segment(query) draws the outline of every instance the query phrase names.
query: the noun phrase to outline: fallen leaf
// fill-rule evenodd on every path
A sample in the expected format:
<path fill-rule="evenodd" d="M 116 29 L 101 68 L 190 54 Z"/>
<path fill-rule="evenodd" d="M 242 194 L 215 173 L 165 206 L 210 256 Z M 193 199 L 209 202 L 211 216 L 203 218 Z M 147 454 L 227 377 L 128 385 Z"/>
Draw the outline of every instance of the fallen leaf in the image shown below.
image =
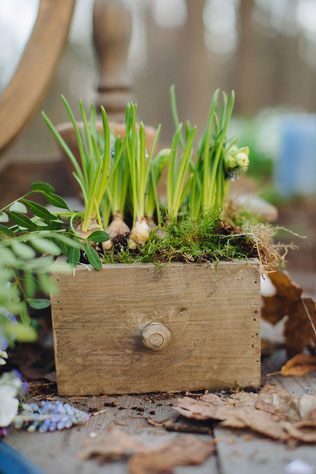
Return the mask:
<path fill-rule="evenodd" d="M 301 376 L 305 374 L 316 370 L 316 357 L 306 354 L 298 354 L 289 360 L 281 369 L 280 374 L 284 376 Z"/>
<path fill-rule="evenodd" d="M 129 462 L 130 474 L 171 474 L 176 466 L 200 465 L 210 456 L 214 453 L 214 443 L 211 441 L 203 441 L 193 436 L 189 435 L 187 436 L 177 436 L 170 441 L 167 445 L 154 451 L 149 449 L 147 453 L 133 455 Z"/>
<path fill-rule="evenodd" d="M 147 448 L 144 444 L 137 441 L 120 430 L 114 427 L 110 427 L 107 432 L 107 434 L 103 436 L 99 436 L 95 439 L 85 439 L 82 444 L 83 447 L 78 456 L 82 459 L 87 459 L 96 456 L 101 464 L 106 461 L 113 461 L 122 457 L 126 457 L 134 453 L 145 452 Z"/>
<path fill-rule="evenodd" d="M 301 353 L 308 344 L 312 341 L 316 344 L 316 303 L 310 298 L 302 298 L 302 288 L 292 282 L 288 274 L 279 270 L 276 270 L 268 275 L 277 292 L 272 296 L 262 296 L 262 317 L 273 325 L 277 324 L 284 316 L 288 317 L 285 323 L 284 330 L 285 341 L 288 354 L 291 356 Z"/>
<path fill-rule="evenodd" d="M 290 394 L 285 388 L 273 385 L 274 384 L 267 384 L 265 385 L 264 385 L 260 392 L 260 394 L 269 393 L 276 393 L 280 395 L 289 396 L 290 396 Z"/>
<path fill-rule="evenodd" d="M 247 393 L 243 392 L 227 397 L 222 397 L 212 394 L 205 395 L 198 399 L 187 397 L 178 400 L 178 406 L 174 409 L 182 416 L 199 420 L 218 420 L 222 426 L 236 428 L 247 428 L 276 440 L 287 441 L 316 442 L 316 395 L 310 395 L 294 396 L 284 389 L 268 385 L 263 388 L 260 393 Z"/>
<path fill-rule="evenodd" d="M 300 428 L 294 425 L 289 424 L 289 426 L 287 427 L 289 435 L 291 436 L 291 438 L 295 439 L 302 442 L 309 443 L 315 443 L 316 441 L 316 431 L 315 429 L 307 428 Z"/>
<path fill-rule="evenodd" d="M 84 439 L 83 446 L 79 453 L 79 457 L 84 460 L 88 459 L 96 456 L 100 464 L 108 461 L 112 462 L 122 458 L 130 457 L 129 466 L 131 474 L 155 474 L 172 473 L 175 466 L 194 465 L 198 465 L 203 463 L 214 451 L 214 441 L 202 441 L 191 435 L 177 436 L 170 441 L 149 446 L 147 446 L 137 441 L 117 428 L 110 426 L 106 435 L 98 437 L 94 439 Z"/>
<path fill-rule="evenodd" d="M 177 423 L 170 420 L 169 419 L 161 421 L 157 421 L 149 417 L 145 420 L 149 423 L 147 424 L 154 426 L 158 428 L 163 428 L 168 431 L 175 432 L 192 433 L 203 434 L 212 434 L 211 428 L 204 426 L 190 425 L 181 423 Z"/>

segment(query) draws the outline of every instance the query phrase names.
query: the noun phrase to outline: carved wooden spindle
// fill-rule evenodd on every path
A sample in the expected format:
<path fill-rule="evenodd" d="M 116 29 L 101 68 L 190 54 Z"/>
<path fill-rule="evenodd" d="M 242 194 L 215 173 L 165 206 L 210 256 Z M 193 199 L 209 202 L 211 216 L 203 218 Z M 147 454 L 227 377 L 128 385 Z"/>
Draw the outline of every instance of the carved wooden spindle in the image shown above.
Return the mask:
<path fill-rule="evenodd" d="M 131 12 L 123 0 L 95 0 L 93 15 L 93 37 L 98 60 L 100 77 L 99 76 L 97 103 L 98 109 L 102 104 L 107 112 L 110 120 L 123 121 L 125 114 L 125 108 L 128 101 L 132 100 L 131 83 L 127 68 L 127 59 L 131 39 L 132 25 Z"/>

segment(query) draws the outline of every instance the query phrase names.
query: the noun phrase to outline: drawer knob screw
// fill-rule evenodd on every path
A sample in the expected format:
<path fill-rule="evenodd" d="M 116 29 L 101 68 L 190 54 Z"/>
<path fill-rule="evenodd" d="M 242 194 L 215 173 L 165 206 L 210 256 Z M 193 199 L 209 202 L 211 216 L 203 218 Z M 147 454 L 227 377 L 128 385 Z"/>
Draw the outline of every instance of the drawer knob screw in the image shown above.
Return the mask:
<path fill-rule="evenodd" d="M 160 351 L 166 348 L 169 343 L 171 339 L 171 334 L 169 330 L 162 324 L 157 322 L 152 322 L 143 329 L 142 334 L 142 341 L 145 346 L 149 349 L 153 351 Z"/>

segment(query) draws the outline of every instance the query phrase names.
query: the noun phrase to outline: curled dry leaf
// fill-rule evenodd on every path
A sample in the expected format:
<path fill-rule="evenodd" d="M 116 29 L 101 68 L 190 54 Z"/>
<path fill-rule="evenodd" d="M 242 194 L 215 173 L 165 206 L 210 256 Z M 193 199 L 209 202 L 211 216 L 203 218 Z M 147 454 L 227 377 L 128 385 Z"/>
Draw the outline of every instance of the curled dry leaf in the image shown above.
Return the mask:
<path fill-rule="evenodd" d="M 305 374 L 316 370 L 316 357 L 306 354 L 298 354 L 289 360 L 281 369 L 280 374 L 286 376 L 301 376 Z"/>
<path fill-rule="evenodd" d="M 284 442 L 292 440 L 304 442 L 316 442 L 316 395 L 295 396 L 284 390 L 270 385 L 263 388 L 260 393 L 239 393 L 226 398 L 211 394 L 205 395 L 198 400 L 187 397 L 178 400 L 178 406 L 174 409 L 183 416 L 199 420 L 218 420 L 222 426 L 237 428 L 247 428 L 253 431 Z"/>
<path fill-rule="evenodd" d="M 202 441 L 195 437 L 190 435 L 186 436 L 178 436 L 172 439 L 168 444 L 161 448 L 154 451 L 150 449 L 147 453 L 137 454 L 131 457 L 129 464 L 130 472 L 132 474 L 167 474 L 172 473 L 174 468 L 178 466 L 199 465 L 203 463 L 214 451 L 214 445 L 212 442 Z"/>
<path fill-rule="evenodd" d="M 96 456 L 101 464 L 106 461 L 114 461 L 120 458 L 128 456 L 132 454 L 146 451 L 146 446 L 142 443 L 138 442 L 120 430 L 114 427 L 110 427 L 108 430 L 106 435 L 91 439 L 85 439 L 82 444 L 82 449 L 79 453 L 79 457 L 82 459 L 87 459 Z"/>
<path fill-rule="evenodd" d="M 194 465 L 202 464 L 214 451 L 214 445 L 212 441 L 202 441 L 195 437 L 190 435 L 186 436 L 177 436 L 170 441 L 149 446 L 139 442 L 115 427 L 110 427 L 106 435 L 91 439 L 87 439 L 83 441 L 83 447 L 79 454 L 80 459 L 88 459 L 95 456 L 101 464 L 107 461 L 115 461 L 122 458 L 130 457 L 129 466 L 131 474 L 155 474 L 172 473 L 175 466 Z"/>
<path fill-rule="evenodd" d="M 285 341 L 288 354 L 291 356 L 301 353 L 307 345 L 311 343 L 316 344 L 316 306 L 314 301 L 310 298 L 302 298 L 302 288 L 292 282 L 287 273 L 277 270 L 268 275 L 277 292 L 272 296 L 263 296 L 262 317 L 273 325 L 277 324 L 283 317 L 288 316 L 284 328 Z"/>

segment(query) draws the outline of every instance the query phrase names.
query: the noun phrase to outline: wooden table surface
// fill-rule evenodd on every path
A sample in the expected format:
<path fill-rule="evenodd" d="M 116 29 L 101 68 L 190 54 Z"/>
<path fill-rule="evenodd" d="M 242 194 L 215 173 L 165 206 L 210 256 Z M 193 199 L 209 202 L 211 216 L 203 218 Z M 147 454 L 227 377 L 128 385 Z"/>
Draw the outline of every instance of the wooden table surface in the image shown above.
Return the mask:
<path fill-rule="evenodd" d="M 127 465 L 124 461 L 99 466 L 96 460 L 79 461 L 78 454 L 83 439 L 91 437 L 91 433 L 104 433 L 109 426 L 115 426 L 139 440 L 149 444 L 170 439 L 178 434 L 148 425 L 146 418 L 150 417 L 157 421 L 168 419 L 175 420 L 179 417 L 173 409 L 178 395 L 157 395 L 89 397 L 82 399 L 72 397 L 68 402 L 78 407 L 84 407 L 92 412 L 106 410 L 92 417 L 86 425 L 59 432 L 41 434 L 37 432 L 32 434 L 26 432 L 12 431 L 7 442 L 30 459 L 47 474 L 82 473 L 124 474 L 128 472 Z M 316 467 L 316 452 L 315 445 L 305 445 L 291 450 L 286 446 L 245 430 L 235 430 L 215 426 L 211 437 L 218 440 L 215 456 L 209 458 L 202 466 L 176 468 L 174 474 L 259 474 L 263 473 L 276 474 L 286 473 L 285 466 L 295 459 L 301 459 Z M 316 372 L 302 377 L 267 376 L 267 374 L 279 370 L 286 359 L 285 351 L 281 350 L 263 361 L 262 368 L 262 382 L 281 386 L 296 394 L 313 394 L 316 386 Z M 208 439 L 209 435 L 194 434 L 202 439 Z"/>

